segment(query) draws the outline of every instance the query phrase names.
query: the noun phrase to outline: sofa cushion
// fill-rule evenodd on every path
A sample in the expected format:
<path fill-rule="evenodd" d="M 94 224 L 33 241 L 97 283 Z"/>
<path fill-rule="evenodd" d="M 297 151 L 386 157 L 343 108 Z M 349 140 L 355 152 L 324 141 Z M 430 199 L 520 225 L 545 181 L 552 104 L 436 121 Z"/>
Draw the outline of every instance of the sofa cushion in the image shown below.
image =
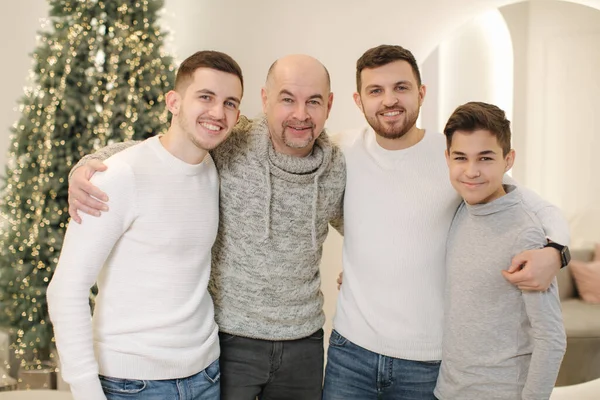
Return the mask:
<path fill-rule="evenodd" d="M 590 304 L 584 302 L 579 299 L 569 299 L 562 301 L 562 312 L 567 337 L 594 338 L 600 338 L 600 304 Z"/>
<path fill-rule="evenodd" d="M 557 276 L 560 297 L 561 301 L 566 299 L 573 298 L 578 298 L 579 296 L 576 289 L 570 269 L 570 265 L 566 267 L 561 269 Z M 572 260 L 591 261 L 593 257 L 593 250 L 589 249 L 572 249 L 571 252 Z"/>
<path fill-rule="evenodd" d="M 575 287 L 571 273 L 569 264 L 567 267 L 563 268 L 558 272 L 557 276 L 557 280 L 559 292 L 560 300 L 563 301 L 567 299 L 574 298 L 577 296 Z"/>
<path fill-rule="evenodd" d="M 600 261 L 585 262 L 583 261 L 573 260 L 570 264 L 571 272 L 574 278 L 578 293 L 585 302 L 599 304 L 600 302 Z"/>

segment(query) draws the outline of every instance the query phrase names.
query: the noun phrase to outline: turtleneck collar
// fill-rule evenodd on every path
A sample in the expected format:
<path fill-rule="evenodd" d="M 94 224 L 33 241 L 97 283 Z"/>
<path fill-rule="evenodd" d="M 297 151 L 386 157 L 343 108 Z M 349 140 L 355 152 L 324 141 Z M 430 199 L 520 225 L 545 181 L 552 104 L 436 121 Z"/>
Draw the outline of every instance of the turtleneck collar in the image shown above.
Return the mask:
<path fill-rule="evenodd" d="M 513 185 L 504 185 L 504 187 L 506 194 L 488 203 L 483 204 L 471 205 L 465 203 L 467 209 L 470 214 L 474 216 L 484 216 L 500 212 L 509 208 L 522 201 L 522 196 L 519 190 Z"/>
<path fill-rule="evenodd" d="M 258 143 L 258 149 L 260 156 L 261 163 L 268 163 L 272 174 L 287 181 L 303 183 L 312 181 L 316 175 L 320 175 L 328 166 L 332 156 L 332 149 L 326 132 L 322 132 L 314 143 L 313 150 L 308 156 L 302 157 L 291 156 L 286 154 L 279 153 L 273 148 L 266 119 L 263 115 L 263 117 L 256 119 L 252 130 L 259 134 Z"/>
<path fill-rule="evenodd" d="M 307 157 L 297 157 L 279 153 L 273 148 L 266 117 L 254 119 L 250 134 L 258 135 L 257 140 L 257 150 L 260 162 L 265 167 L 266 185 L 265 235 L 264 240 L 268 239 L 270 234 L 272 183 L 271 175 L 289 182 L 300 183 L 312 183 L 313 198 L 312 205 L 312 248 L 317 249 L 317 238 L 316 225 L 319 188 L 319 179 L 322 173 L 327 170 L 332 158 L 333 149 L 326 132 L 322 132 L 314 143 L 313 150 Z"/>

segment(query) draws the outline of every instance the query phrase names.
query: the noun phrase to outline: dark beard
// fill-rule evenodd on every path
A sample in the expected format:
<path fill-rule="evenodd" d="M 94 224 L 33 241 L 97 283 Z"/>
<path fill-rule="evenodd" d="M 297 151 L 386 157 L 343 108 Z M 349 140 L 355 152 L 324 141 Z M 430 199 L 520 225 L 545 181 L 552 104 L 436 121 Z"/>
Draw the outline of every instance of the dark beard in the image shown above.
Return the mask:
<path fill-rule="evenodd" d="M 415 113 L 411 114 L 406 114 L 407 116 L 406 123 L 399 128 L 385 129 L 383 124 L 378 121 L 377 117 L 371 119 L 365 116 L 368 123 L 378 136 L 387 139 L 392 139 L 392 140 L 401 138 L 415 126 L 419 115 L 418 109 Z M 404 114 L 408 111 L 404 110 Z"/>

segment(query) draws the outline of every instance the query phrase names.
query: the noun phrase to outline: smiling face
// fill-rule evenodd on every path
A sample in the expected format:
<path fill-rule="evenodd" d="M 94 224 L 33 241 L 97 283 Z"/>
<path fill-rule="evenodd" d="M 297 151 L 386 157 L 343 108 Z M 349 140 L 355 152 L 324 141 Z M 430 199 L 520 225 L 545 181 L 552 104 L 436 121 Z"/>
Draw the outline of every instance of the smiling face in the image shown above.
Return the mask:
<path fill-rule="evenodd" d="M 480 129 L 473 131 L 458 130 L 453 133 L 450 146 L 446 153 L 446 158 L 449 169 L 451 183 L 455 189 L 467 203 L 472 205 L 487 203 L 503 196 L 505 192 L 502 182 L 504 174 L 511 168 L 514 162 L 514 150 L 510 150 L 504 157 L 502 147 L 498 142 L 497 137 L 488 130 Z"/>
<path fill-rule="evenodd" d="M 280 59 L 272 67 L 265 86 L 262 90 L 263 111 L 266 116 L 272 143 L 275 150 L 280 153 L 301 157 L 310 154 L 315 141 L 322 132 L 330 111 L 333 99 L 333 95 L 330 91 L 328 75 L 323 65 L 312 57 L 301 55 L 294 55 Z"/>
<path fill-rule="evenodd" d="M 167 102 L 169 109 L 173 114 L 172 126 L 182 137 L 185 141 L 201 150 L 212 150 L 227 138 L 239 118 L 239 106 L 242 95 L 242 85 L 240 80 L 236 75 L 209 68 L 198 68 L 194 72 L 188 85 L 183 88 L 179 88 L 168 93 Z"/>
<path fill-rule="evenodd" d="M 380 137 L 387 139 L 400 139 L 408 133 L 416 129 L 416 123 L 425 94 L 425 87 L 418 84 L 417 80 L 411 66 L 407 61 L 399 60 L 374 68 L 366 68 L 361 71 L 361 84 L 360 93 L 355 93 L 354 100 L 365 116 L 369 124 Z"/>

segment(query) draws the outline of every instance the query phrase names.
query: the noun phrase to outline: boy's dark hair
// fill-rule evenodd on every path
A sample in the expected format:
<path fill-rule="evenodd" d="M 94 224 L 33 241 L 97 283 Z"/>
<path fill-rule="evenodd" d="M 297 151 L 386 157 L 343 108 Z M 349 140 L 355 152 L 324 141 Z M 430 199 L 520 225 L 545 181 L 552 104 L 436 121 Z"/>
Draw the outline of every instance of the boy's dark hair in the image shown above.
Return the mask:
<path fill-rule="evenodd" d="M 175 87 L 176 90 L 187 84 L 192 77 L 195 71 L 199 68 L 207 68 L 232 74 L 237 76 L 240 80 L 243 92 L 244 85 L 242 71 L 240 67 L 236 61 L 228 55 L 222 52 L 206 50 L 207 51 L 199 51 L 184 60 L 180 65 L 176 74 Z"/>
<path fill-rule="evenodd" d="M 410 51 L 398 45 L 381 45 L 368 50 L 357 60 L 356 69 L 356 76 L 357 90 L 360 94 L 362 84 L 361 73 L 363 69 L 368 68 L 368 69 L 380 67 L 396 61 L 405 61 L 409 63 L 412 69 L 419 87 L 421 86 L 421 77 L 418 65 L 414 56 Z"/>
<path fill-rule="evenodd" d="M 503 151 L 503 156 L 505 156 L 510 152 L 511 146 L 511 138 L 510 121 L 506 119 L 505 112 L 494 105 L 482 102 L 470 102 L 456 108 L 446 124 L 443 132 L 446 137 L 447 149 L 450 150 L 453 134 L 457 131 L 462 131 L 473 132 L 477 130 L 486 130 L 492 133 L 497 139 L 498 143 Z"/>

